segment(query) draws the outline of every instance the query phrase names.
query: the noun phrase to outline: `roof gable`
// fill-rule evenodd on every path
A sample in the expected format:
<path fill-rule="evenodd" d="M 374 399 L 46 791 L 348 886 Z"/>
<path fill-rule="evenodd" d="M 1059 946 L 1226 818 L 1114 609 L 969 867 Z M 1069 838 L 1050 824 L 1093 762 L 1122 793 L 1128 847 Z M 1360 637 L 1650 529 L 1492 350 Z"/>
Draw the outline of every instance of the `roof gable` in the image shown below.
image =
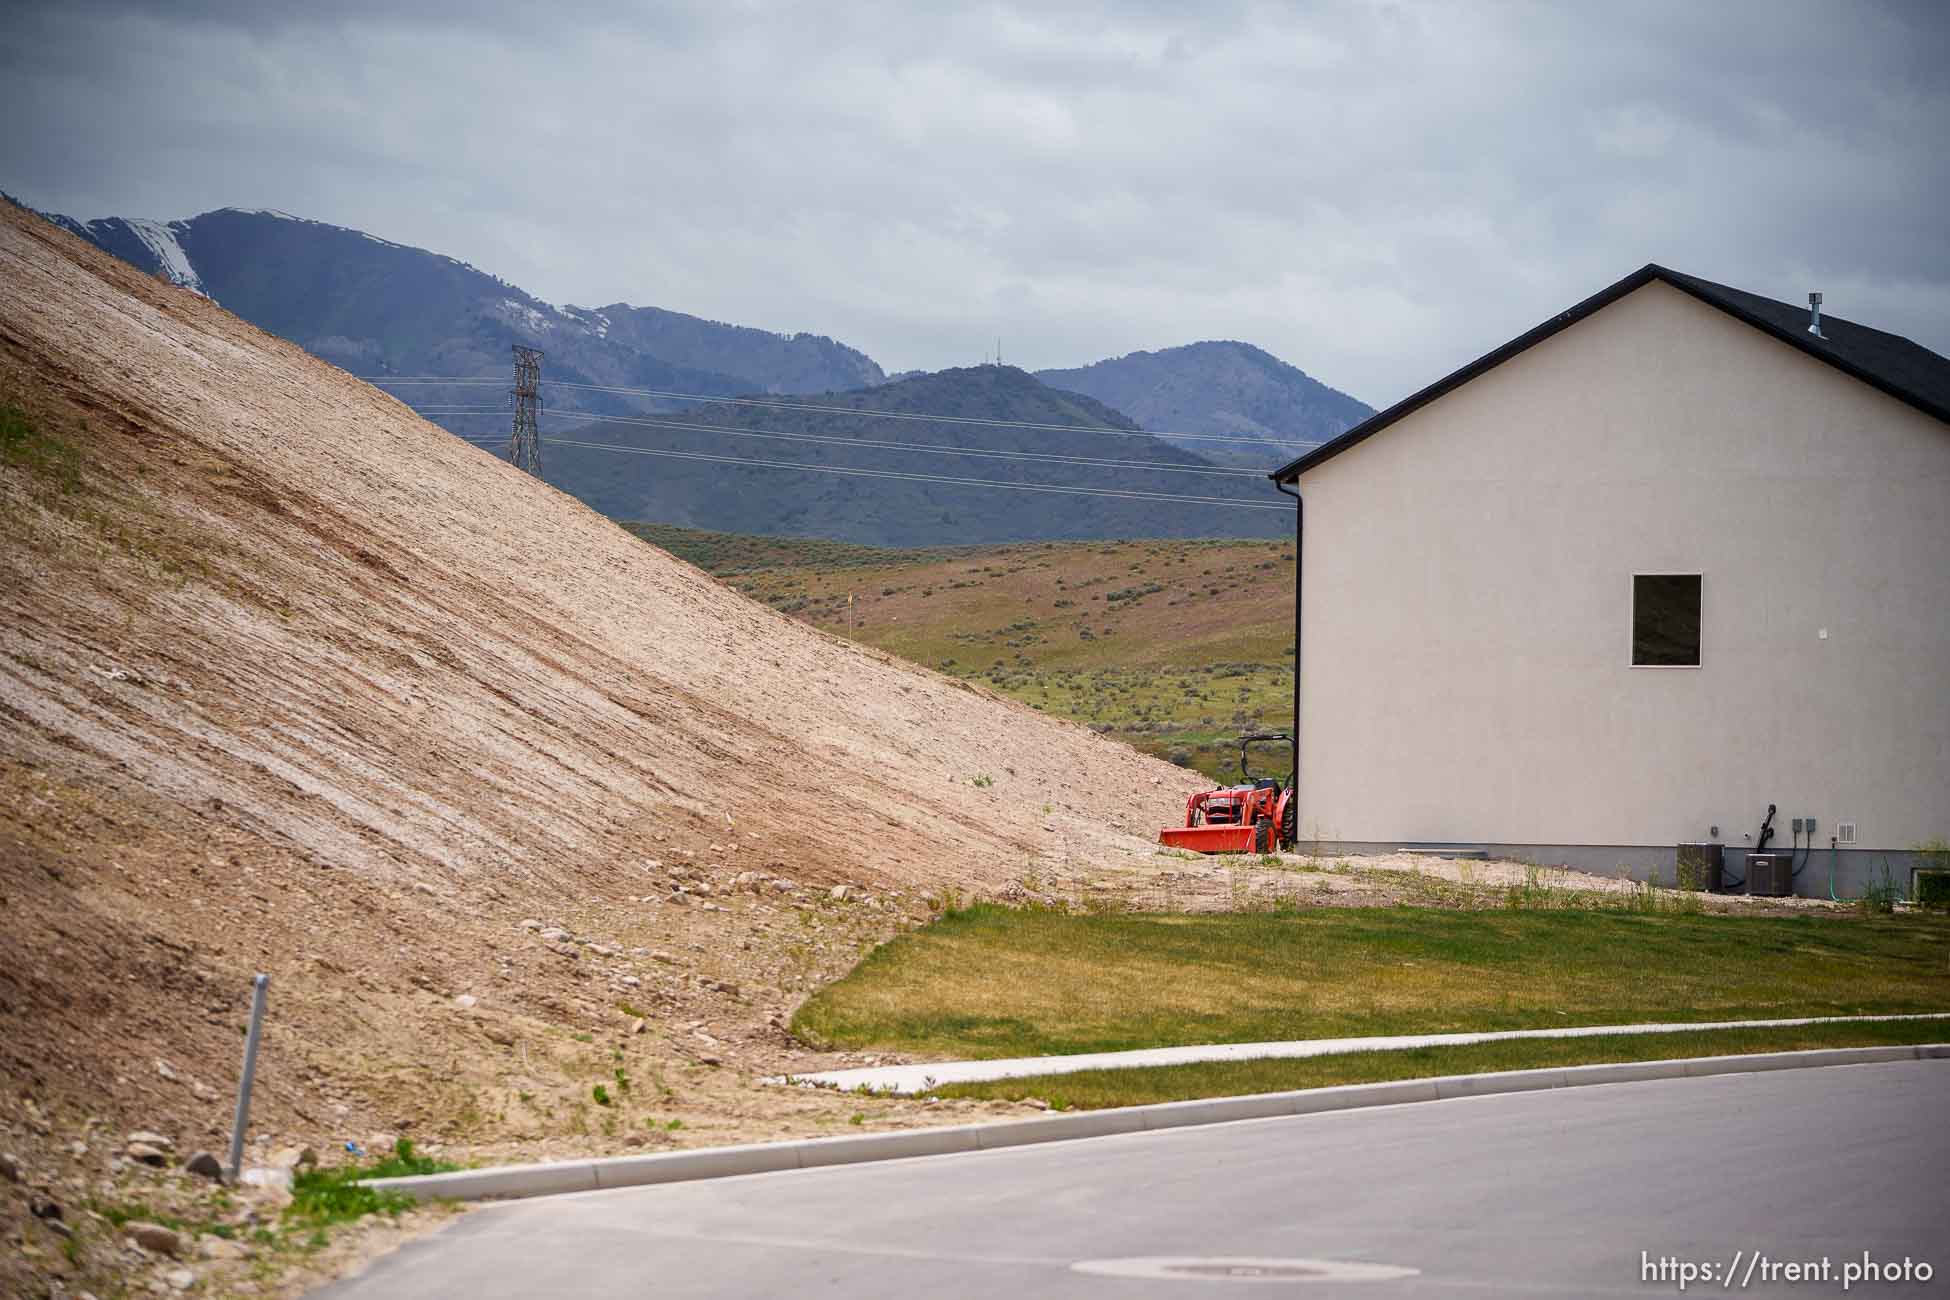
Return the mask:
<path fill-rule="evenodd" d="M 1445 394 L 1657 279 L 1950 425 L 1950 360 L 1905 338 L 1824 314 L 1821 338 L 1808 333 L 1809 310 L 1673 271 L 1651 263 L 1612 285 L 1274 471 L 1269 477 L 1281 482 L 1296 481 L 1300 474 L 1362 441 Z"/>

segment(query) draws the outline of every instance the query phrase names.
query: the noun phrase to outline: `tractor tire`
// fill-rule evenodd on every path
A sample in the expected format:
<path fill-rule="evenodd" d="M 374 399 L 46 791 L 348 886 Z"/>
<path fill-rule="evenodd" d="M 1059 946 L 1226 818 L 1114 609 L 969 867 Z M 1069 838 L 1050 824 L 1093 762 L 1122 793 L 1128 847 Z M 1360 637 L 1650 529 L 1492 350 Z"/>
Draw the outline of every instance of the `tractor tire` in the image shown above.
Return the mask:
<path fill-rule="evenodd" d="M 1272 823 L 1270 818 L 1262 816 L 1257 819 L 1254 824 L 1254 852 L 1264 855 L 1271 851 Z"/>
<path fill-rule="evenodd" d="M 1280 833 L 1280 849 L 1291 851 L 1297 843 L 1297 801 L 1290 799 L 1281 818 Z"/>

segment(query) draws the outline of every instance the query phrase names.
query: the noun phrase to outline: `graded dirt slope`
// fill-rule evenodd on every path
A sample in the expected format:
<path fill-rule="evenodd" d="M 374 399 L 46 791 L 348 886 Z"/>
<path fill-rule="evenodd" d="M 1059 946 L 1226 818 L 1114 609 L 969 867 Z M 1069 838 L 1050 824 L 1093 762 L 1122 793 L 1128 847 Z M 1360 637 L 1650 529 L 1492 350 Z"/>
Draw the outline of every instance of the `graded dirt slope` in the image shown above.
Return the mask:
<path fill-rule="evenodd" d="M 763 1041 L 767 1024 L 940 891 L 995 892 L 1025 874 L 1077 873 L 1150 856 L 1153 829 L 1201 779 L 1034 710 L 824 634 L 738 595 L 544 485 L 418 419 L 396 401 L 184 291 L 147 278 L 23 212 L 0 210 L 0 407 L 11 407 L 0 492 L 0 1080 L 41 1107 L 176 1130 L 199 1145 L 222 1135 L 250 972 L 272 972 L 274 1017 L 260 1103 L 266 1129 L 324 1139 L 403 1124 L 471 1139 L 576 1130 L 547 1101 L 543 1063 L 624 1022 L 673 1060 Z M 523 919 L 562 924 L 591 945 L 544 938 Z M 865 892 L 866 904 L 828 899 L 840 882 Z"/>
<path fill-rule="evenodd" d="M 1294 551 L 1291 541 L 1152 540 L 893 550 L 806 539 L 746 537 L 630 522 L 627 529 L 703 567 L 728 585 L 804 622 L 981 685 L 1226 783 L 1239 779 L 1238 735 L 1289 729 L 1292 718 Z M 1257 771 L 1283 773 L 1288 756 L 1272 747 L 1256 756 Z"/>

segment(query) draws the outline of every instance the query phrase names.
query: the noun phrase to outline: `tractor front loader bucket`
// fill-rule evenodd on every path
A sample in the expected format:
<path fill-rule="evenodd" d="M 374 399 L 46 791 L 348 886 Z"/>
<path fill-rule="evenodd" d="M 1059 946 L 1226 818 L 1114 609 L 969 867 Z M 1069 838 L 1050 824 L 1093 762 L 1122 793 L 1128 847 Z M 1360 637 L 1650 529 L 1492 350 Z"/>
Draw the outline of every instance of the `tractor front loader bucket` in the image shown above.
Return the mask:
<path fill-rule="evenodd" d="M 1169 827 L 1159 830 L 1159 842 L 1166 846 L 1205 854 L 1267 852 L 1268 846 L 1260 842 L 1258 827 L 1226 824 L 1189 827 Z"/>

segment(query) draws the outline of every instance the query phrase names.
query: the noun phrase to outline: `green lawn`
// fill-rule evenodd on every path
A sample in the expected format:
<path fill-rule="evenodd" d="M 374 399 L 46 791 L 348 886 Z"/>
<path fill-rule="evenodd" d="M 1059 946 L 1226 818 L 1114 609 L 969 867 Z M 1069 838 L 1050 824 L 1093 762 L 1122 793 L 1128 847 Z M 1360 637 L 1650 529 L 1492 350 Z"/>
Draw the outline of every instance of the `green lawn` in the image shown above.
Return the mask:
<path fill-rule="evenodd" d="M 1751 1030 L 1727 1030 L 1499 1042 L 1466 1046 L 1347 1053 L 1300 1060 L 1263 1060 L 1091 1071 L 944 1086 L 931 1095 L 994 1100 L 1044 1099 L 1057 1109 L 1090 1109 L 1448 1075 L 1616 1062 L 1858 1046 L 1950 1042 L 1950 1020 L 1863 1023 Z"/>
<path fill-rule="evenodd" d="M 1535 1027 L 1950 1010 L 1950 920 L 1938 917 L 1797 916 L 1387 908 L 1183 915 L 1079 915 L 979 905 L 885 944 L 798 1010 L 794 1030 L 816 1044 L 957 1058 L 1014 1057 L 1187 1044 Z"/>

